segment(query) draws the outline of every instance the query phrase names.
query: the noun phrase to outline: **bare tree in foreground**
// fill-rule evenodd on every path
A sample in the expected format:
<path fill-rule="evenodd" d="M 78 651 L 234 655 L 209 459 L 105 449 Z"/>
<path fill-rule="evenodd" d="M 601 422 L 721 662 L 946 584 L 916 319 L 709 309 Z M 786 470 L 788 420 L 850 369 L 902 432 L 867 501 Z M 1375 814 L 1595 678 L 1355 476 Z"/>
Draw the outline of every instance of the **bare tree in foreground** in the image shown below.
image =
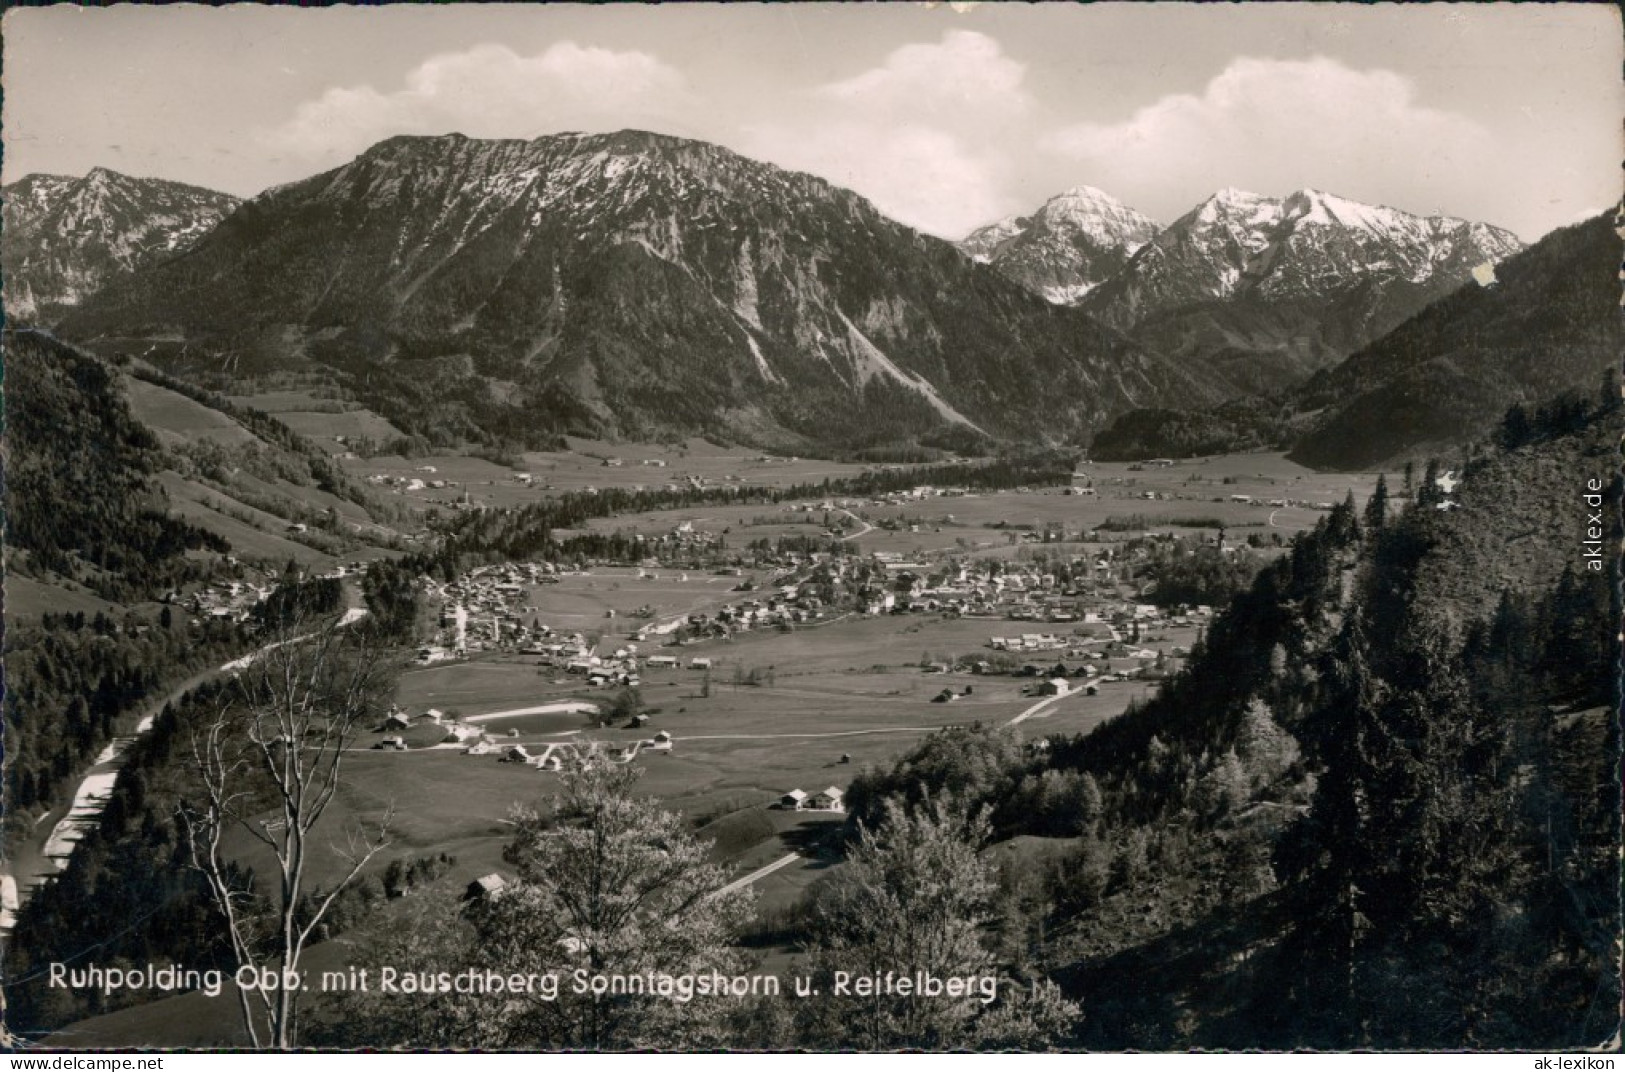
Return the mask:
<path fill-rule="evenodd" d="M 326 846 L 343 863 L 342 877 L 324 893 L 311 888 L 312 857 L 324 848 L 316 833 L 339 787 L 345 755 L 361 729 L 378 716 L 393 671 L 378 640 L 365 628 L 346 628 L 335 620 L 317 625 L 298 615 L 278 629 L 275 642 L 261 649 L 228 685 L 212 718 L 193 732 L 192 745 L 200 781 L 198 799 L 181 807 L 194 865 L 205 877 L 224 919 L 241 978 L 252 969 L 257 980 L 271 984 L 239 989 L 241 1018 L 253 1048 L 288 1050 L 296 1045 L 300 991 L 295 980 L 302 954 L 337 896 L 387 843 L 388 814 L 370 829 L 360 824 L 346 832 L 344 843 Z M 242 871 L 225 858 L 223 844 L 234 829 L 269 848 L 276 865 L 269 898 L 256 895 Z"/>

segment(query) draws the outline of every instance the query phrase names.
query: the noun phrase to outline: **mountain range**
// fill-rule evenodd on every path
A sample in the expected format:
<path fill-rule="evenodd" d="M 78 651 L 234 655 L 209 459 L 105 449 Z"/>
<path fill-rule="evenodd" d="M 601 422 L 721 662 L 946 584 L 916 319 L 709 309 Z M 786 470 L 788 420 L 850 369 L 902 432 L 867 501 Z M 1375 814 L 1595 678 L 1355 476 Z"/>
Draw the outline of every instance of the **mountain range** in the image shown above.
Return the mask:
<path fill-rule="evenodd" d="M 1552 233 L 1496 268 L 1493 282 L 1466 287 L 1431 305 L 1343 363 L 1318 374 L 1294 393 L 1291 406 L 1312 421 L 1293 446 L 1293 458 L 1321 468 L 1368 467 L 1397 456 L 1465 442 L 1483 434 L 1515 403 L 1533 407 L 1569 392 L 1593 399 L 1607 378 L 1615 395 L 1625 337 L 1619 302 L 1620 236 L 1611 213 Z"/>
<path fill-rule="evenodd" d="M 1223 189 L 1164 229 L 1101 192 L 1082 187 L 1050 202 L 1031 217 L 1006 220 L 970 234 L 960 246 L 1051 301 L 1074 303 L 1158 353 L 1214 370 L 1238 396 L 1280 389 L 1340 360 L 1470 279 L 1474 267 L 1498 262 L 1522 247 L 1516 236 L 1495 227 L 1448 217 L 1422 217 L 1305 188 L 1279 200 L 1233 189 Z"/>
<path fill-rule="evenodd" d="M 1173 398 L 1195 405 L 1224 395 L 1217 383 L 1131 343 L 1081 311 L 1049 304 L 943 242 L 892 222 L 857 194 L 702 143 L 629 131 L 606 135 L 558 135 L 526 141 L 482 141 L 458 136 L 390 138 L 339 169 L 268 191 L 246 203 L 188 251 L 105 288 L 63 321 L 65 335 L 98 348 L 130 351 L 193 375 L 334 374 L 399 427 L 434 439 L 532 443 L 564 431 L 647 439 L 702 432 L 791 450 L 894 442 L 985 443 L 989 438 L 1062 441 L 1084 436 L 1119 412 Z"/>
<path fill-rule="evenodd" d="M 107 353 L 132 352 L 197 381 L 334 379 L 405 431 L 436 443 L 541 444 L 564 432 L 644 440 L 699 433 L 788 450 L 848 450 L 908 443 L 977 450 L 992 441 L 1083 442 L 1128 413 L 1136 441 L 1194 427 L 1183 415 L 1205 413 L 1202 437 L 1224 439 L 1233 423 L 1217 406 L 1275 422 L 1268 398 L 1312 379 L 1316 395 L 1374 382 L 1370 358 L 1328 371 L 1519 249 L 1516 237 L 1483 223 L 1408 214 L 1305 189 L 1280 199 L 1223 189 L 1165 228 L 1102 191 L 1080 186 L 950 245 L 887 219 L 858 194 L 703 143 L 628 131 L 513 141 L 408 136 L 382 142 L 344 166 L 242 202 L 223 194 L 96 169 L 82 179 L 34 175 L 4 188 L 6 300 L 12 318 L 57 325 L 64 336 Z M 1287 413 L 1301 432 L 1307 409 L 1292 402 Z"/>
<path fill-rule="evenodd" d="M 97 167 L 81 178 L 35 174 L 1 188 L 3 241 L 0 245 L 0 265 L 4 274 L 4 305 L 9 319 L 48 324 L 115 277 L 186 250 L 240 204 L 238 197 L 166 180 L 135 178 Z"/>
<path fill-rule="evenodd" d="M 1152 408 L 1125 415 L 1095 437 L 1092 453 L 1103 459 L 1178 457 L 1263 449 L 1289 449 L 1294 460 L 1322 469 L 1371 469 L 1482 439 L 1515 404 L 1537 409 L 1568 393 L 1592 401 L 1601 389 L 1616 394 L 1620 355 L 1625 352 L 1625 332 L 1618 301 L 1619 231 L 1610 213 L 1552 233 L 1496 266 L 1493 272 L 1433 303 L 1336 366 L 1321 371 L 1297 387 L 1193 411 Z"/>

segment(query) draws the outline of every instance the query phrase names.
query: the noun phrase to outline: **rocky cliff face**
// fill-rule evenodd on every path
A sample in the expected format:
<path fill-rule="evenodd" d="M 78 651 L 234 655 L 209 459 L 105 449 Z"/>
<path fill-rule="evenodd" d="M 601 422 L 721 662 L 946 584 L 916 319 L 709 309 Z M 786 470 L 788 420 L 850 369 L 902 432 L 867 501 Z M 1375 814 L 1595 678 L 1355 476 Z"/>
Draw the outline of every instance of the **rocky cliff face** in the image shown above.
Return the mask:
<path fill-rule="evenodd" d="M 19 321 L 50 324 L 114 277 L 186 251 L 236 207 L 240 200 L 227 194 L 162 180 L 134 178 L 98 167 L 82 178 L 33 174 L 0 189 L 3 206 L 3 229 L 0 233 L 0 263 L 3 269 L 6 315 Z"/>

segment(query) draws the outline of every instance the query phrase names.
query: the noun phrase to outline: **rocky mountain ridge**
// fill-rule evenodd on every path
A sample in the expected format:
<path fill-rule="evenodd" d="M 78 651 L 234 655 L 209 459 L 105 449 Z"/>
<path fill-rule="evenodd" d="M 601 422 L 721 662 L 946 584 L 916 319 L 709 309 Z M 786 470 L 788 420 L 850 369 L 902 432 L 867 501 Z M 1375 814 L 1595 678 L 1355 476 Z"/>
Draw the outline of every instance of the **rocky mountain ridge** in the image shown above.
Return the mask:
<path fill-rule="evenodd" d="M 239 204 L 239 199 L 228 194 L 164 180 L 136 178 L 96 167 L 81 178 L 40 174 L 30 175 L 0 189 L 4 220 L 0 222 L 0 263 L 3 267 L 6 313 L 12 319 L 49 324 L 113 278 L 187 250 Z"/>
<path fill-rule="evenodd" d="M 1470 280 L 1475 269 L 1496 263 L 1523 247 L 1514 235 L 1491 226 L 1446 216 L 1420 216 L 1307 188 L 1278 199 L 1226 187 L 1163 229 L 1090 187 L 1056 198 L 1031 218 L 1013 217 L 973 233 L 960 246 L 1051 301 L 1077 305 L 1151 349 L 1192 367 L 1207 367 L 1221 375 L 1232 395 L 1265 394 L 1298 383 L 1367 344 L 1425 306 Z M 1091 243 L 1100 252 L 1091 257 L 1075 251 Z"/>

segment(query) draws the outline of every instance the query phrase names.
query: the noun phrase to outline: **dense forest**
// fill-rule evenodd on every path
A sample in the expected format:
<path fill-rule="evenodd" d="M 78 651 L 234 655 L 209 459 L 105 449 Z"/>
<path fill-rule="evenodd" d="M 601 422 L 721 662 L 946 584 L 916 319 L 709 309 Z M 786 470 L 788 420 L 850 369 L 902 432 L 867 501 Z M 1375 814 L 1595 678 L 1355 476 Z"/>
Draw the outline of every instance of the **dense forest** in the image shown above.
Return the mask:
<path fill-rule="evenodd" d="M 232 955 L 202 876 L 193 869 L 178 806 L 199 791 L 192 750 L 194 733 L 234 695 L 230 677 L 212 674 L 155 714 L 152 729 L 133 742 L 99 823 L 76 846 L 65 871 L 35 891 L 21 911 L 15 928 L 27 940 L 8 943 L 4 968 L 8 1022 L 31 1035 L 145 999 L 140 993 L 101 994 L 92 989 L 68 990 L 46 986 L 41 969 L 52 962 L 75 963 L 94 951 L 97 963 L 117 965 L 169 959 L 199 968 L 224 965 Z M 335 578 L 306 578 L 290 564 L 282 581 L 246 624 L 212 623 L 204 633 L 175 631 L 172 639 L 153 635 L 133 658 L 114 624 L 99 618 L 87 624 L 81 615 L 44 618 L 45 641 L 35 646 L 40 668 L 22 668 L 31 691 L 18 696 L 19 708 L 34 712 L 53 697 L 41 691 L 47 679 L 71 696 L 77 687 L 71 674 L 92 675 L 104 659 L 124 657 L 139 667 L 210 667 L 246 647 L 282 635 L 297 623 L 330 618 L 342 608 L 342 586 Z M 383 900 L 444 871 L 445 861 L 406 859 L 348 890 L 330 918 L 332 931 L 342 930 Z M 152 696 L 156 671 L 105 672 L 88 706 L 74 697 L 67 706 L 84 714 L 66 720 L 72 730 L 88 719 L 94 731 L 110 720 L 103 708 Z M 18 797 L 44 778 L 15 765 L 43 750 L 34 743 L 9 762 Z M 26 718 L 17 730 L 37 734 L 49 723 Z M 370 619 L 355 628 L 376 628 Z"/>
<path fill-rule="evenodd" d="M 6 828 L 14 833 L 28 828 L 47 809 L 61 803 L 75 776 L 118 731 L 130 731 L 125 721 L 187 675 L 229 659 L 247 643 L 246 634 L 233 623 L 216 621 L 191 626 L 166 613 L 153 625 L 137 614 L 118 621 L 100 613 L 89 619 L 82 613 L 43 616 L 39 626 L 10 625 L 6 632 L 6 687 L 4 701 L 6 744 Z"/>
<path fill-rule="evenodd" d="M 106 995 L 93 988 L 71 990 L 47 985 L 46 970 L 52 961 L 73 964 L 86 959 L 118 967 L 170 960 L 201 969 L 226 966 L 231 954 L 201 875 L 190 868 L 188 849 L 175 809 L 189 789 L 187 722 L 207 712 L 220 696 L 220 685 L 206 683 L 178 702 L 164 706 L 153 727 L 132 746 L 101 820 L 77 845 L 64 872 L 35 891 L 17 917 L 16 932 L 27 940 L 7 942 L 5 964 L 7 1021 L 15 1032 L 25 1037 L 132 1003 L 130 993 Z"/>
<path fill-rule="evenodd" d="M 166 514 L 163 493 L 152 478 L 163 458 L 157 439 L 131 416 L 113 373 L 102 363 L 35 331 L 7 331 L 4 336 L 8 397 L 28 402 L 7 407 L 5 461 L 7 571 L 52 582 L 81 584 L 110 601 L 153 600 L 182 585 L 212 577 L 224 568 L 225 541 Z M 232 625 L 214 622 L 192 625 L 166 607 L 159 613 L 46 614 L 33 626 L 8 617 L 5 644 L 6 823 L 13 829 L 58 802 L 66 781 L 104 746 L 124 718 L 184 676 L 237 650 L 244 641 Z"/>
<path fill-rule="evenodd" d="M 201 549 L 224 554 L 226 541 L 166 514 L 162 492 L 151 478 L 160 466 L 161 450 L 155 437 L 132 417 L 112 373 L 102 362 L 59 343 L 41 332 L 5 331 L 6 390 L 11 399 L 27 399 L 27 403 L 6 408 L 5 481 L 7 568 L 35 575 L 53 574 L 82 583 L 110 601 L 143 599 L 206 576 L 209 566 L 185 552 Z"/>
<path fill-rule="evenodd" d="M 1293 408 L 1282 398 L 1249 397 L 1230 401 L 1206 410 L 1140 409 L 1123 414 L 1094 436 L 1090 449 L 1091 458 L 1101 461 L 1142 460 L 1152 458 L 1185 458 L 1243 452 L 1282 449 L 1291 443 Z"/>

